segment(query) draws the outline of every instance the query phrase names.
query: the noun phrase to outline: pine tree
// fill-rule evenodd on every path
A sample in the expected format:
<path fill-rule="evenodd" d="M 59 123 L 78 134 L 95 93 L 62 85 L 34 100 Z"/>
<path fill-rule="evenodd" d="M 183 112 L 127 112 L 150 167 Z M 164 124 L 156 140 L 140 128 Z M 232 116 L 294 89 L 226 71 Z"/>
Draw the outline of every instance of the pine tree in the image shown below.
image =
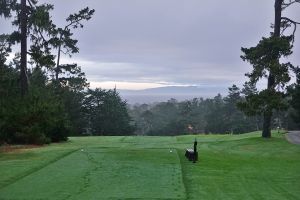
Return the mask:
<path fill-rule="evenodd" d="M 245 102 L 239 106 L 248 114 L 263 114 L 263 126 L 262 137 L 268 138 L 271 137 L 271 120 L 274 110 L 281 110 L 287 108 L 284 99 L 284 91 L 290 79 L 289 70 L 295 68 L 290 62 L 282 63 L 280 62 L 280 58 L 288 56 L 292 54 L 292 45 L 294 38 L 295 29 L 292 35 L 287 36 L 283 35 L 284 30 L 293 25 L 295 28 L 298 23 L 288 18 L 282 16 L 282 11 L 292 4 L 299 2 L 298 0 L 293 1 L 275 0 L 275 18 L 272 32 L 270 37 L 267 38 L 263 37 L 261 41 L 255 47 L 247 48 L 242 48 L 243 55 L 240 57 L 245 61 L 249 62 L 253 67 L 253 71 L 245 75 L 249 78 L 250 85 L 255 86 L 260 79 L 267 78 L 267 88 L 261 91 L 246 96 L 246 102 Z"/>

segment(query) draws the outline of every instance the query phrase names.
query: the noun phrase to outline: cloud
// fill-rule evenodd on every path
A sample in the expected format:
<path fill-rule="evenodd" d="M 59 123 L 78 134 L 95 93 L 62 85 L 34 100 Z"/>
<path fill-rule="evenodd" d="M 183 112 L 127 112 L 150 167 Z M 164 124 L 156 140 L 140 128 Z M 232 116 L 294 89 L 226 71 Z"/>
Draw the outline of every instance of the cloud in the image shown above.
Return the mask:
<path fill-rule="evenodd" d="M 255 46 L 262 36 L 268 36 L 271 31 L 270 25 L 273 21 L 274 16 L 274 0 L 247 0 L 207 1 L 191 0 L 187 1 L 161 0 L 84 0 L 67 0 L 63 1 L 47 0 L 47 3 L 52 3 L 56 6 L 53 12 L 53 21 L 61 26 L 65 24 L 64 20 L 69 14 L 87 6 L 96 10 L 95 14 L 91 20 L 84 24 L 84 28 L 74 32 L 74 37 L 79 40 L 80 53 L 70 59 L 65 56 L 65 62 L 77 62 L 86 73 L 89 81 L 96 82 L 123 82 L 136 84 L 141 83 L 149 83 L 158 84 L 164 82 L 168 84 L 201 85 L 229 85 L 234 83 L 241 84 L 247 79 L 243 75 L 251 70 L 251 66 L 240 59 L 241 52 L 239 48 Z M 295 49 L 291 61 L 296 64 L 300 64 L 300 42 L 300 30 L 296 36 Z M 290 7 L 283 15 L 299 20 L 298 10 Z"/>
<path fill-rule="evenodd" d="M 78 64 L 86 74 L 90 81 L 97 82 L 110 81 L 140 83 L 153 83 L 158 84 L 165 83 L 169 85 L 177 85 L 175 84 L 184 85 L 219 84 L 231 84 L 232 80 L 240 80 L 241 76 L 248 70 L 244 70 L 238 66 L 230 65 L 222 65 L 220 68 L 219 64 L 207 63 L 181 63 L 182 65 L 170 62 L 170 63 L 165 62 L 165 66 L 153 64 L 135 63 L 123 63 L 105 62 L 89 61 L 70 58 L 72 59 L 63 59 L 61 63 L 78 63 Z"/>
<path fill-rule="evenodd" d="M 119 89 L 127 89 L 129 88 L 133 90 L 138 90 L 148 88 L 154 88 L 161 87 L 165 86 L 165 84 L 155 83 L 149 83 L 131 82 L 126 82 L 112 81 L 96 82 L 92 81 L 91 83 L 90 81 L 90 87 L 93 88 L 99 88 L 112 89 L 116 88 Z"/>

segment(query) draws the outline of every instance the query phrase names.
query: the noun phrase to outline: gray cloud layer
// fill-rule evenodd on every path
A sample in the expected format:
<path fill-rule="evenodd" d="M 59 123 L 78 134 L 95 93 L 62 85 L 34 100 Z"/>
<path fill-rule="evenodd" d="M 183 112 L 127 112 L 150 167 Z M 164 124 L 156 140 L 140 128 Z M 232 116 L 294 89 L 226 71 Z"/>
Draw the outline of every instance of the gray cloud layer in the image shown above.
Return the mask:
<path fill-rule="evenodd" d="M 240 48 L 253 46 L 264 36 L 268 36 L 271 30 L 270 25 L 273 21 L 273 0 L 229 0 L 225 1 L 177 0 L 72 0 L 59 1 L 53 0 L 48 2 L 53 3 L 55 7 L 53 18 L 59 25 L 68 14 L 87 6 L 96 10 L 95 17 L 85 25 L 84 30 L 76 31 L 75 35 L 79 40 L 80 53 L 72 58 L 80 62 L 90 81 L 98 81 L 158 82 L 165 82 L 181 84 L 202 85 L 217 85 L 237 83 L 241 83 L 245 80 L 244 74 L 252 68 L 247 64 L 242 62 L 240 58 Z M 294 55 L 292 60 L 295 64 L 299 64 L 300 46 L 300 34 L 298 30 L 297 34 Z M 299 4 L 287 11 L 286 15 L 300 20 Z"/>

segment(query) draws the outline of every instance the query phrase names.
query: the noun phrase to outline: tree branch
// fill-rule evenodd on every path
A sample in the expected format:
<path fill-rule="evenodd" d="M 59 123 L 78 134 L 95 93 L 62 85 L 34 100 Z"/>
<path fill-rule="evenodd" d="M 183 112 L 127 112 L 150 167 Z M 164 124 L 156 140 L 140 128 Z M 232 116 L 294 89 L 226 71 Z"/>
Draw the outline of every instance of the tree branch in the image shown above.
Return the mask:
<path fill-rule="evenodd" d="M 285 20 L 286 22 L 290 22 L 289 23 L 294 25 L 293 35 L 292 33 L 293 38 L 292 43 L 294 43 L 294 38 L 297 27 L 297 25 L 300 25 L 300 23 L 290 19 L 286 17 L 281 17 L 281 20 Z M 300 3 L 300 0 L 299 1 Z"/>
<path fill-rule="evenodd" d="M 33 4 L 32 4 L 31 0 L 27 0 L 27 1 L 29 4 L 31 8 L 33 8 Z"/>
<path fill-rule="evenodd" d="M 48 42 L 45 38 L 39 27 L 38 27 L 35 25 L 34 24 L 35 30 L 36 31 L 37 31 L 45 44 L 46 43 Z M 31 0 L 27 0 L 31 8 L 34 9 L 34 6 Z"/>
<path fill-rule="evenodd" d="M 300 3 L 300 0 L 290 0 L 288 1 L 290 2 L 286 3 L 283 2 L 282 6 L 282 10 L 283 10 L 291 5 L 295 3 Z"/>
<path fill-rule="evenodd" d="M 290 19 L 286 17 L 281 17 L 282 20 L 285 20 L 290 22 L 294 24 L 300 24 L 300 22 L 295 21 Z"/>
<path fill-rule="evenodd" d="M 65 26 L 65 30 L 68 30 L 66 29 L 73 25 L 76 24 L 77 26 L 77 24 L 81 25 L 80 21 L 84 19 L 83 17 L 80 17 L 76 20 L 71 22 L 67 25 Z"/>
<path fill-rule="evenodd" d="M 286 31 L 285 30 L 291 26 L 291 23 L 289 21 L 288 24 L 285 25 L 281 31 L 281 35 L 284 35 L 282 34 Z"/>

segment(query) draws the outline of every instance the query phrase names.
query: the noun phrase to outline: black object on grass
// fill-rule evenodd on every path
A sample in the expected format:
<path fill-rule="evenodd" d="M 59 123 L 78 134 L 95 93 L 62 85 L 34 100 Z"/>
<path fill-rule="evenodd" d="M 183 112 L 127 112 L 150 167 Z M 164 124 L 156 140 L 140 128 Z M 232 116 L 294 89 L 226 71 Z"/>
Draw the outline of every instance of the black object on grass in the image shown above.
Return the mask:
<path fill-rule="evenodd" d="M 195 163 L 197 160 L 198 162 L 198 157 L 197 146 L 197 142 L 196 137 L 194 143 L 194 148 L 192 149 L 186 149 L 185 155 L 189 161 L 193 161 Z"/>

